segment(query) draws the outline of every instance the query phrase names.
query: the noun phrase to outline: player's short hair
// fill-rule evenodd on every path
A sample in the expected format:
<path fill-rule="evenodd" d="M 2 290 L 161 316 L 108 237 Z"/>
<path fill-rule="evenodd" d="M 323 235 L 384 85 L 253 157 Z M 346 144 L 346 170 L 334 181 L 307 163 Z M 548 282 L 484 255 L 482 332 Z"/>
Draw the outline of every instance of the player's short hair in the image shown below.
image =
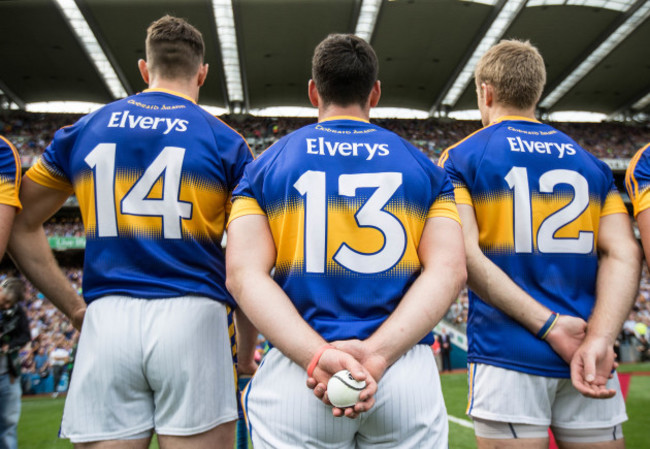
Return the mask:
<path fill-rule="evenodd" d="M 146 45 L 147 62 L 151 71 L 155 71 L 160 76 L 167 79 L 190 78 L 196 74 L 204 58 L 205 47 L 202 35 L 196 28 L 183 19 L 166 15 L 150 24 L 147 30 Z"/>
<path fill-rule="evenodd" d="M 365 105 L 378 75 L 378 63 L 376 55 L 372 47 L 364 40 L 354 35 L 348 34 L 331 34 L 316 47 L 312 60 L 312 77 L 319 94 L 325 105 L 334 104 L 341 106 L 347 106 L 353 104 Z"/>
<path fill-rule="evenodd" d="M 23 301 L 24 297 L 24 288 L 25 290 L 24 282 L 19 278 L 9 277 L 4 279 L 0 284 L 4 292 L 13 304 Z"/>
<path fill-rule="evenodd" d="M 516 107 L 520 109 L 526 109 L 537 104 L 541 96 L 546 80 L 546 71 L 544 61 L 537 48 L 528 41 L 522 41 L 514 40 L 503 40 L 489 49 L 478 62 L 475 71 L 475 77 L 478 87 L 484 82 L 493 86 L 497 101 L 502 104 Z"/>

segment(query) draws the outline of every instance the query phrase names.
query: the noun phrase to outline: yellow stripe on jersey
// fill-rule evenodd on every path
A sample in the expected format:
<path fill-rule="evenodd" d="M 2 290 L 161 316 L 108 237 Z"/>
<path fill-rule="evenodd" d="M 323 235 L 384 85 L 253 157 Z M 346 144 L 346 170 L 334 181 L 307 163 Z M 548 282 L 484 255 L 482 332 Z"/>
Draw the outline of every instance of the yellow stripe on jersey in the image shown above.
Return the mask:
<path fill-rule="evenodd" d="M 26 173 L 26 176 L 35 182 L 45 187 L 66 192 L 72 194 L 74 190 L 72 185 L 68 179 L 62 174 L 57 172 L 47 164 L 45 162 L 41 156 L 37 161 Z"/>
<path fill-rule="evenodd" d="M 623 213 L 628 214 L 627 209 L 619 193 L 617 192 L 610 192 L 607 196 L 604 204 L 601 211 L 601 216 L 603 216 L 618 213 Z M 650 198 L 647 199 L 650 201 Z"/>
<path fill-rule="evenodd" d="M 248 197 L 243 196 L 239 196 L 233 201 L 231 210 L 227 225 L 229 226 L 232 221 L 242 216 L 249 215 L 266 215 L 259 205 L 256 199 Z"/>
<path fill-rule="evenodd" d="M 468 400 L 466 409 L 465 414 L 468 414 L 470 410 L 473 399 L 476 365 L 475 363 L 469 363 L 468 372 L 468 385 L 469 389 L 468 394 Z"/>
<path fill-rule="evenodd" d="M 3 204 L 15 207 L 20 211 L 22 209 L 22 205 L 19 199 L 19 194 L 21 179 L 21 166 L 19 156 L 16 148 L 10 141 L 1 136 L 0 137 L 9 147 L 12 151 L 15 167 L 15 175 L 13 178 L 9 177 L 0 177 L 0 204 Z"/>
<path fill-rule="evenodd" d="M 478 197 L 474 199 L 474 204 L 479 230 L 479 243 L 484 250 L 514 252 L 513 203 L 512 192 L 493 192 L 487 197 Z M 531 196 L 533 246 L 537 249 L 537 236 L 541 225 L 549 217 L 562 209 L 574 200 L 572 194 L 556 194 L 551 196 L 537 193 Z M 594 232 L 594 242 L 597 241 L 597 236 L 599 221 L 601 214 L 601 206 L 596 198 L 591 198 L 589 205 L 581 214 L 555 231 L 552 237 L 569 239 L 578 238 L 581 232 Z M 613 211 L 616 206 L 612 206 Z"/>
<path fill-rule="evenodd" d="M 454 199 L 451 195 L 447 197 L 439 196 L 429 210 L 426 218 L 440 217 L 444 217 L 452 219 L 456 221 L 460 224 L 461 222 Z"/>
<path fill-rule="evenodd" d="M 468 189 L 465 185 L 461 184 L 454 183 L 454 190 L 455 200 L 456 204 L 464 204 L 468 205 L 473 206 L 473 203 L 471 195 Z"/>
<path fill-rule="evenodd" d="M 185 176 L 181 182 L 179 201 L 193 203 L 191 219 L 182 219 L 183 223 L 182 230 L 184 238 L 191 238 L 201 241 L 212 241 L 221 239 L 225 223 L 225 207 L 229 194 L 220 185 L 209 182 L 199 177 Z M 121 170 L 116 173 L 115 182 L 115 214 L 120 235 L 125 236 L 137 236 L 147 238 L 161 238 L 163 233 L 163 220 L 161 216 L 153 216 L 122 214 L 119 206 L 121 202 L 142 175 L 136 170 L 131 171 Z M 79 203 L 87 234 L 92 237 L 96 231 L 95 186 L 91 170 L 86 170 L 75 179 L 74 187 Z M 152 187 L 146 199 L 162 199 L 163 183 L 161 178 Z M 211 204 L 209 208 L 199 209 L 195 204 Z"/>

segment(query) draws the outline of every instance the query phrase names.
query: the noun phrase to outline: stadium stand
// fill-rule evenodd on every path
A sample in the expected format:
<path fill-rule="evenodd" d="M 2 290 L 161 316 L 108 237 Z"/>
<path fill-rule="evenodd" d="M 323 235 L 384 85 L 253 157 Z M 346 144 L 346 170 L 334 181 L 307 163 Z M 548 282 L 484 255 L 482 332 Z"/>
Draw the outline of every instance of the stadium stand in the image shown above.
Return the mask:
<path fill-rule="evenodd" d="M 550 123 L 555 127 L 575 138 L 580 145 L 600 158 L 629 158 L 650 139 L 650 124 L 626 124 L 615 122 L 604 123 Z M 20 153 L 23 166 L 31 166 L 35 158 L 42 153 L 56 131 L 60 128 L 74 123 L 80 116 L 76 114 L 52 114 L 12 111 L 0 116 L 0 133 L 12 141 Z M 481 127 L 479 121 L 463 121 L 432 119 L 377 119 L 372 121 L 399 134 L 419 148 L 431 158 L 436 159 L 444 149 Z M 253 151 L 258 154 L 286 134 L 315 121 L 315 118 L 267 117 L 246 117 L 225 115 L 221 118 L 245 137 Z"/>

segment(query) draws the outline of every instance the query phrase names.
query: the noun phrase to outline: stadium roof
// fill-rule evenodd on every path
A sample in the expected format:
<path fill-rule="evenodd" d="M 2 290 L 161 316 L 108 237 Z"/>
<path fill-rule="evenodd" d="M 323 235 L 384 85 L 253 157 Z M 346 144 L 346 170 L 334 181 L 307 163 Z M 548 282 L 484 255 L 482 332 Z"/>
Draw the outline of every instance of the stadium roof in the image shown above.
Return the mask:
<path fill-rule="evenodd" d="M 476 109 L 472 73 L 475 61 L 492 44 L 503 38 L 527 39 L 539 47 L 547 63 L 548 81 L 540 104 L 549 112 L 573 110 L 596 112 L 610 115 L 650 113 L 650 0 L 181 0 L 0 0 L 0 89 L 8 100 L 22 108 L 28 103 L 50 101 L 84 101 L 102 103 L 145 89 L 135 62 L 144 56 L 145 29 L 152 21 L 167 13 L 184 17 L 201 30 L 206 41 L 206 60 L 210 65 L 208 81 L 201 91 L 201 104 L 225 108 L 237 112 L 277 106 L 308 106 L 306 89 L 313 47 L 331 32 L 355 32 L 368 38 L 378 54 L 383 92 L 381 106 L 417 109 L 431 113 Z"/>

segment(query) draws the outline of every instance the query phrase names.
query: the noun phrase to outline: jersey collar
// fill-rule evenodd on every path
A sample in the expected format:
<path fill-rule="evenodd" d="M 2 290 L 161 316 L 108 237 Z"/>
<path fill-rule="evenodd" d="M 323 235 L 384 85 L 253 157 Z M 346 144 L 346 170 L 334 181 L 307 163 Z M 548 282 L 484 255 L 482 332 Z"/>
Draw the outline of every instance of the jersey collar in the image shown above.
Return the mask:
<path fill-rule="evenodd" d="M 151 88 L 143 90 L 143 93 L 152 92 L 161 92 L 180 97 L 192 102 L 192 103 L 196 104 L 196 101 L 190 97 L 186 95 L 172 90 L 161 88 Z"/>
<path fill-rule="evenodd" d="M 366 123 L 369 123 L 369 121 L 355 116 L 350 116 L 343 115 L 339 116 L 335 116 L 329 117 L 318 122 L 321 123 L 336 120 L 349 120 L 358 121 Z"/>
<path fill-rule="evenodd" d="M 542 123 L 538 121 L 538 120 L 527 117 L 512 115 L 507 115 L 499 118 L 491 123 L 489 124 L 491 125 L 499 123 L 505 121 L 526 121 L 534 123 Z"/>

